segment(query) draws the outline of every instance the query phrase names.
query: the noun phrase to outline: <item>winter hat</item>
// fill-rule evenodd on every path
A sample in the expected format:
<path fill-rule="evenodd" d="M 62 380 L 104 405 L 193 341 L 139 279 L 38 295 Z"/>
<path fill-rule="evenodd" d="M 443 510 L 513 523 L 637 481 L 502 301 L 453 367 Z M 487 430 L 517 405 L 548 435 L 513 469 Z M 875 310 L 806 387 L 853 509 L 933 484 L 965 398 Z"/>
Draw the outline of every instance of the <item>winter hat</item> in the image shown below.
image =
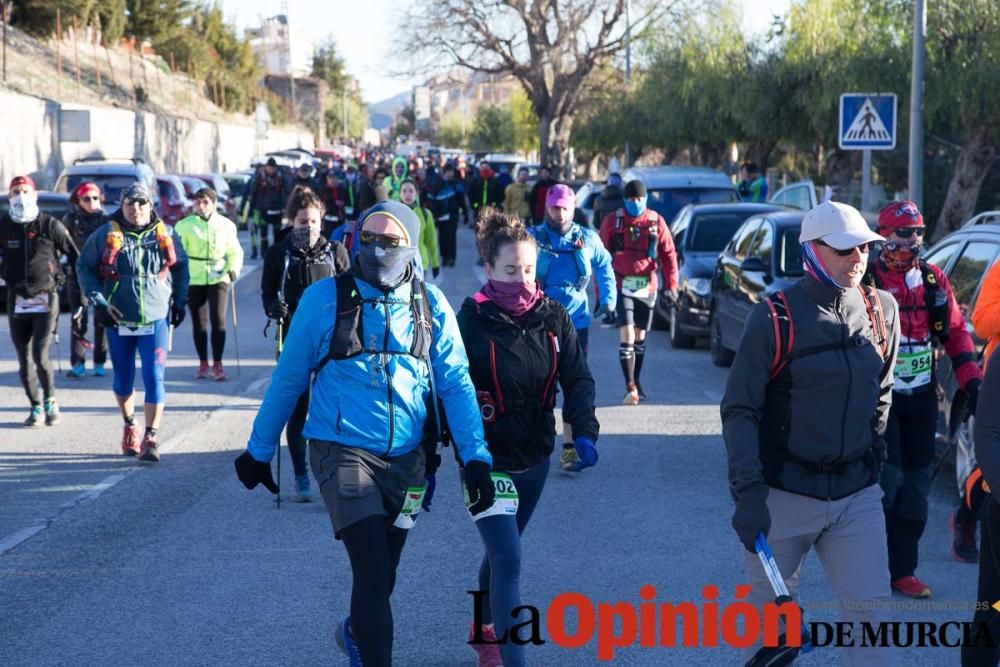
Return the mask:
<path fill-rule="evenodd" d="M 625 186 L 624 191 L 624 196 L 626 199 L 639 198 L 647 197 L 647 192 L 646 187 L 643 182 L 637 179 L 629 181 Z"/>
<path fill-rule="evenodd" d="M 906 200 L 896 202 L 892 202 L 880 211 L 878 219 L 878 231 L 885 237 L 890 236 L 897 228 L 924 227 L 924 221 L 921 213 L 914 202 Z"/>
<path fill-rule="evenodd" d="M 546 208 L 550 207 L 575 208 L 575 197 L 571 188 L 564 184 L 556 184 L 548 189 L 545 202 Z"/>
<path fill-rule="evenodd" d="M 363 228 L 368 219 L 377 214 L 382 214 L 396 221 L 403 229 L 407 236 L 407 246 L 417 246 L 419 238 L 420 222 L 413 210 L 408 206 L 400 202 L 392 200 L 386 200 L 376 204 L 367 210 L 358 228 L 359 232 Z"/>
<path fill-rule="evenodd" d="M 13 178 L 10 182 L 8 190 L 11 190 L 17 186 L 26 184 L 30 186 L 33 190 L 37 190 L 36 186 L 34 182 L 30 176 L 25 175 L 21 175 Z"/>
<path fill-rule="evenodd" d="M 120 200 L 123 204 L 133 200 L 144 199 L 152 201 L 149 191 L 145 185 L 139 182 L 135 182 L 122 189 Z"/>

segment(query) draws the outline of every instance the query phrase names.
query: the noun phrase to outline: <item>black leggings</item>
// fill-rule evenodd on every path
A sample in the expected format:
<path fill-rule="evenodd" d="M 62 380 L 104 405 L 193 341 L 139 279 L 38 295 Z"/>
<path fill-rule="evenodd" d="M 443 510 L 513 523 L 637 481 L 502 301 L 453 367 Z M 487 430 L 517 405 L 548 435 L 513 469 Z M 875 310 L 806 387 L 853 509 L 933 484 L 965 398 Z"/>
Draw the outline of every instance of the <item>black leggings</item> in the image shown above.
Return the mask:
<path fill-rule="evenodd" d="M 211 320 L 211 340 L 213 361 L 221 363 L 226 339 L 226 311 L 229 297 L 230 283 L 224 282 L 211 285 L 190 285 L 188 301 L 192 320 L 194 343 L 201 362 L 207 362 L 208 321 Z"/>
<path fill-rule="evenodd" d="M 961 655 L 961 667 L 995 667 L 1000 661 L 1000 651 L 997 646 L 1000 642 L 1000 614 L 990 607 L 996 600 L 1000 599 L 1000 505 L 991 495 L 984 504 L 981 516 L 981 536 L 977 601 L 978 607 L 973 618 L 973 634 L 969 645 L 963 647 Z M 979 635 L 978 630 L 984 624 L 990 633 Z"/>
<path fill-rule="evenodd" d="M 54 375 L 49 353 L 59 311 L 58 293 L 50 293 L 49 309 L 47 313 L 14 315 L 15 295 L 14 290 L 7 290 L 7 312 L 11 338 L 16 351 L 19 367 L 19 376 L 26 394 L 33 407 L 42 405 L 42 401 L 39 397 L 38 385 L 41 384 L 44 400 L 54 399 Z"/>
<path fill-rule="evenodd" d="M 307 440 L 301 436 L 308 412 L 310 396 L 310 392 L 308 388 L 299 398 L 293 411 L 286 424 L 286 435 L 289 453 L 293 466 L 295 477 L 305 476 L 308 471 L 306 458 L 307 446 Z"/>
<path fill-rule="evenodd" d="M 88 322 L 90 314 L 90 308 L 84 308 L 79 320 L 71 320 L 71 326 L 72 344 L 70 357 L 71 365 L 76 366 L 83 365 L 86 360 L 86 351 L 89 345 L 93 350 L 93 365 L 103 365 L 107 362 L 108 348 L 107 339 L 105 328 L 99 321 L 98 317 L 94 317 L 93 341 L 88 345 L 86 338 L 88 331 Z"/>
<path fill-rule="evenodd" d="M 448 220 L 438 220 L 437 225 L 439 233 L 439 240 L 440 252 L 442 261 L 447 263 L 454 262 L 456 255 L 456 249 L 457 213 L 451 215 Z"/>
<path fill-rule="evenodd" d="M 390 528 L 385 516 L 370 516 L 340 531 L 340 538 L 346 547 L 352 568 L 353 580 L 350 613 L 351 620 L 350 628 L 365 667 L 392 667 L 393 622 L 390 599 L 396 580 L 396 573 L 408 531 Z"/>

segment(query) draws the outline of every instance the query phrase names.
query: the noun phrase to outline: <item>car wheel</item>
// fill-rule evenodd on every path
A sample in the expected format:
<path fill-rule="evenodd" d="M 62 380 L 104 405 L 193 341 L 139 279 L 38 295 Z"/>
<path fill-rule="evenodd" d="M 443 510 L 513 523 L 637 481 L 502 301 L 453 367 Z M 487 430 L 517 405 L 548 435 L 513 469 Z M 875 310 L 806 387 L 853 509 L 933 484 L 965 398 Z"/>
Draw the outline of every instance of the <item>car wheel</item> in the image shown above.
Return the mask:
<path fill-rule="evenodd" d="M 710 331 L 710 354 L 712 361 L 716 366 L 723 367 L 729 367 L 732 363 L 734 356 L 734 352 L 724 347 L 722 339 L 721 325 L 717 314 L 713 311 L 711 316 Z"/>
<path fill-rule="evenodd" d="M 682 331 L 677 323 L 678 319 L 678 312 L 675 308 L 671 315 L 669 325 L 670 323 L 669 333 L 672 347 L 678 349 L 689 349 L 694 347 L 696 343 L 696 337 Z"/>
<path fill-rule="evenodd" d="M 651 327 L 654 330 L 660 330 L 660 331 L 669 329 L 670 323 L 667 317 L 664 313 L 664 307 L 661 303 L 662 299 L 658 299 L 654 306 Z"/>

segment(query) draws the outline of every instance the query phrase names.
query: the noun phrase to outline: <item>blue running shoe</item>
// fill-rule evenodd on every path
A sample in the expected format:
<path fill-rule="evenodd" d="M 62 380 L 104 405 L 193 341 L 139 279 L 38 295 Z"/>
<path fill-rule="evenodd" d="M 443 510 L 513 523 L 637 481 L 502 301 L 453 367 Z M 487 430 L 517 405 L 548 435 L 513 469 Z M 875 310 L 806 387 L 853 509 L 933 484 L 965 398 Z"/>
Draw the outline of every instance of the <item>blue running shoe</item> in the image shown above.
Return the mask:
<path fill-rule="evenodd" d="M 106 375 L 105 366 L 104 364 L 95 364 L 93 370 L 93 375 L 96 377 L 103 377 Z"/>
<path fill-rule="evenodd" d="M 86 376 L 85 369 L 85 364 L 80 364 L 72 367 L 66 374 L 66 378 L 76 379 L 80 379 Z"/>
<path fill-rule="evenodd" d="M 353 639 L 350 629 L 350 617 L 348 616 L 340 626 L 339 624 L 336 634 L 336 642 L 341 651 L 348 657 L 350 667 L 363 667 L 360 654 L 356 644 Z"/>
<path fill-rule="evenodd" d="M 311 502 L 311 496 L 310 481 L 308 473 L 307 474 L 295 477 L 295 485 L 296 491 L 295 496 L 290 499 L 296 502 Z"/>

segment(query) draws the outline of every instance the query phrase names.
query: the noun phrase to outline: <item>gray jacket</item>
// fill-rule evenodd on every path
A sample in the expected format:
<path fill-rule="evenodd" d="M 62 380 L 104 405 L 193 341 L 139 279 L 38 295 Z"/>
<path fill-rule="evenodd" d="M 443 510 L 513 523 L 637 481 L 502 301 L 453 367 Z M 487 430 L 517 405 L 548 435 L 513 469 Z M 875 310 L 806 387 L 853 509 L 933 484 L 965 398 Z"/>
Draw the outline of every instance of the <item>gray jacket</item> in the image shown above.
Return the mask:
<path fill-rule="evenodd" d="M 884 451 L 883 436 L 891 403 L 892 375 L 898 345 L 899 323 L 896 300 L 887 292 L 878 291 L 885 318 L 889 348 L 888 359 L 883 362 L 861 289 L 834 289 L 808 276 L 785 291 L 795 327 L 791 357 L 784 372 L 769 380 L 777 345 L 767 304 L 757 303 L 749 314 L 720 407 L 728 459 L 730 484 L 734 497 L 747 488 L 761 484 L 820 499 L 840 499 L 877 482 Z"/>
<path fill-rule="evenodd" d="M 978 400 L 974 431 L 974 444 L 976 459 L 990 488 L 1000 490 L 1000 356 L 995 351 L 987 364 Z M 994 499 L 1000 497 L 999 493 L 994 495 Z"/>

